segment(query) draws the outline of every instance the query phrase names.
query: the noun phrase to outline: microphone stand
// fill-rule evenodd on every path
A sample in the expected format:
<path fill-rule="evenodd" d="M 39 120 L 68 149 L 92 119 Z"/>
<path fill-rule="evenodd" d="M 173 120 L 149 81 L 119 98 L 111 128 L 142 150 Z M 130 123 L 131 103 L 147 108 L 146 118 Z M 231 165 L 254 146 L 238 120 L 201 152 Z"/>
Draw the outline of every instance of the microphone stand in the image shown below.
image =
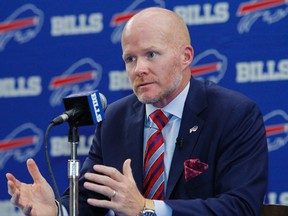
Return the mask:
<path fill-rule="evenodd" d="M 69 187 L 70 193 L 70 216 L 77 216 L 78 214 L 78 184 L 80 173 L 80 161 L 76 159 L 77 153 L 77 146 L 79 142 L 79 140 L 78 127 L 74 124 L 70 122 L 69 123 L 70 127 L 69 129 L 69 133 L 68 140 L 71 144 L 71 158 L 68 162 L 68 177 L 70 181 L 70 189 Z"/>

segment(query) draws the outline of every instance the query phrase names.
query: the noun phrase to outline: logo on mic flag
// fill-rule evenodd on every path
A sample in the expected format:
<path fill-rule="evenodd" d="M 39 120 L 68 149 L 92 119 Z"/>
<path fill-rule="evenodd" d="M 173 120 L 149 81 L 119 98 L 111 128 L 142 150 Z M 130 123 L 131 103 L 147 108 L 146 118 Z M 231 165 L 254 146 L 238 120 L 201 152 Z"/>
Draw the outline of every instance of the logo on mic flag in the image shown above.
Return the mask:
<path fill-rule="evenodd" d="M 93 90 L 95 91 L 86 92 L 82 92 L 74 94 L 72 94 L 64 98 L 63 99 L 64 104 L 65 108 L 67 111 L 75 109 L 80 111 L 80 116 L 75 116 L 76 118 L 77 125 L 81 126 L 88 125 L 94 125 L 104 120 L 104 109 L 106 108 L 107 104 L 106 97 L 105 99 L 104 95 L 100 95 L 99 91 L 97 90 Z M 74 111 L 71 113 L 75 113 L 79 111 Z"/>

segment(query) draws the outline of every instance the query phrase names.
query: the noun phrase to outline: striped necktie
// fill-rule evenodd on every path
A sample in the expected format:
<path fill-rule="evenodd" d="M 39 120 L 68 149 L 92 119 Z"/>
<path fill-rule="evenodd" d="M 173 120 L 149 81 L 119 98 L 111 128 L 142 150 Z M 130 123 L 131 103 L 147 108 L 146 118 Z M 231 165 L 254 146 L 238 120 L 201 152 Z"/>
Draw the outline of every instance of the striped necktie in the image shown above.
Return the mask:
<path fill-rule="evenodd" d="M 157 127 L 157 131 L 151 135 L 147 142 L 146 148 L 144 156 L 144 181 L 143 185 L 144 193 L 144 197 L 151 199 L 164 200 L 164 139 L 161 131 L 168 122 L 171 116 L 166 117 L 164 113 L 159 109 L 150 114 L 150 119 L 154 122 Z"/>

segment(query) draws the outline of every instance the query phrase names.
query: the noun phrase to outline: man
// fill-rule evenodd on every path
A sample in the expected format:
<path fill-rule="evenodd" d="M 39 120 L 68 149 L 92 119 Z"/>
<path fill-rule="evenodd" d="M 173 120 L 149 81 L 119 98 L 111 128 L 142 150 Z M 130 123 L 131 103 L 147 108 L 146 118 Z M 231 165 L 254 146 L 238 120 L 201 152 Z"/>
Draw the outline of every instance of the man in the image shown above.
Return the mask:
<path fill-rule="evenodd" d="M 97 126 L 96 133 L 88 156 L 83 165 L 79 186 L 79 215 L 105 215 L 110 208 L 117 215 L 155 215 L 154 209 L 157 215 L 244 215 L 259 215 L 267 183 L 267 150 L 265 130 L 260 111 L 254 103 L 241 94 L 220 87 L 208 81 L 198 81 L 191 77 L 190 65 L 194 56 L 187 27 L 181 18 L 172 11 L 159 8 L 148 8 L 138 13 L 128 21 L 123 31 L 122 40 L 123 57 L 134 94 L 126 97 L 110 105 L 105 112 L 105 120 Z M 16 180 L 12 174 L 7 174 L 8 188 L 12 203 L 20 207 L 25 213 L 33 215 L 56 215 L 57 209 L 52 190 L 40 173 L 34 161 L 29 158 L 27 165 L 30 173 L 34 180 L 34 185 L 27 185 Z M 164 171 L 160 174 L 164 180 L 156 192 L 161 200 L 152 199 L 147 191 L 151 182 L 161 182 L 155 174 L 149 176 L 155 180 L 146 182 L 149 164 L 152 157 L 146 149 L 151 143 L 149 134 L 155 127 L 151 113 L 159 109 L 165 113 L 161 115 L 167 124 L 161 128 L 156 128 L 159 140 L 164 141 Z M 62 197 L 63 205 L 69 210 L 69 190 Z"/>

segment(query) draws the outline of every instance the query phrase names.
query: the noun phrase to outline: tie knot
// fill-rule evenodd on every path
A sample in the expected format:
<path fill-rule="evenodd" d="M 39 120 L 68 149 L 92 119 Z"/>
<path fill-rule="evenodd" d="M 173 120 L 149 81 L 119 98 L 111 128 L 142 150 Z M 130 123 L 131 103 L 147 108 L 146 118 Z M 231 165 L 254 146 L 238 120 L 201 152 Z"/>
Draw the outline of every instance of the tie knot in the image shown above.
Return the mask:
<path fill-rule="evenodd" d="M 155 110 L 154 112 L 149 115 L 153 122 L 155 123 L 159 130 L 162 130 L 164 127 L 168 122 L 171 116 L 170 114 L 168 117 L 159 109 Z"/>

